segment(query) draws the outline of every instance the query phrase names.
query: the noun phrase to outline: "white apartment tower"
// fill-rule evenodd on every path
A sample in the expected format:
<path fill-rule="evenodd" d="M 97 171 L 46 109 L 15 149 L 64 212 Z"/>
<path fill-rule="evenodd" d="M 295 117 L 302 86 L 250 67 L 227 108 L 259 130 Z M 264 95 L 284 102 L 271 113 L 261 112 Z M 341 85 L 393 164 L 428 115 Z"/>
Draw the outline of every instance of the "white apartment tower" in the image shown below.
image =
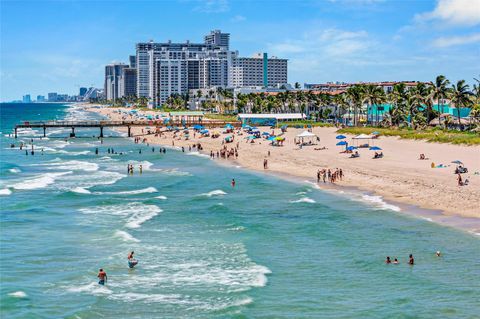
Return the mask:
<path fill-rule="evenodd" d="M 223 33 L 219 30 L 214 30 L 204 37 L 204 43 L 191 43 L 187 41 L 183 43 L 174 43 L 170 41 L 163 43 L 156 43 L 152 41 L 144 43 L 137 43 L 135 60 L 136 64 L 136 96 L 141 97 L 147 97 L 156 106 L 163 104 L 171 94 L 186 94 L 189 90 L 200 89 L 206 89 L 216 87 L 272 86 L 287 83 L 287 59 L 269 58 L 266 53 L 249 58 L 240 58 L 237 51 L 229 51 L 229 44 L 230 34 Z"/>

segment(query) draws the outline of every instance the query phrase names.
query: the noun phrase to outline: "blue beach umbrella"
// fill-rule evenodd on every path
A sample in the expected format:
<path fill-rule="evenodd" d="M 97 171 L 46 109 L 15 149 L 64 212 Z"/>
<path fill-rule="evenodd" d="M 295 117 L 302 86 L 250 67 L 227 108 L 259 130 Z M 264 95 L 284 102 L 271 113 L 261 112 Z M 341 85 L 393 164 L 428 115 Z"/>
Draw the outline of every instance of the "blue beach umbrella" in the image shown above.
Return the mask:
<path fill-rule="evenodd" d="M 370 150 L 383 150 L 379 147 L 377 146 L 373 146 L 368 149 Z"/>
<path fill-rule="evenodd" d="M 346 150 L 351 151 L 356 149 L 358 148 L 354 146 L 350 146 L 346 148 L 348 149 Z"/>
<path fill-rule="evenodd" d="M 246 138 L 248 139 L 256 139 L 257 137 L 253 135 L 251 135 Z"/>
<path fill-rule="evenodd" d="M 458 165 L 463 165 L 463 161 L 462 163 L 460 160 L 457 160 L 450 162 Z"/>
<path fill-rule="evenodd" d="M 347 137 L 343 135 L 338 135 L 337 134 L 336 139 L 344 139 Z"/>
<path fill-rule="evenodd" d="M 262 135 L 267 136 L 271 135 L 267 132 L 263 132 Z"/>
<path fill-rule="evenodd" d="M 381 134 L 377 131 L 375 131 L 370 134 L 374 135 L 379 135 Z"/>
<path fill-rule="evenodd" d="M 229 123 L 228 122 L 225 126 L 225 128 L 233 128 L 233 125 Z"/>
<path fill-rule="evenodd" d="M 195 125 L 192 127 L 196 130 L 200 130 L 204 128 L 203 127 L 202 125 L 197 125 L 199 124 Z"/>
<path fill-rule="evenodd" d="M 275 139 L 275 136 L 269 136 L 271 137 L 267 138 L 267 140 L 272 141 Z"/>
<path fill-rule="evenodd" d="M 349 144 L 345 141 L 341 141 L 339 142 L 335 145 L 340 146 L 346 145 Z"/>

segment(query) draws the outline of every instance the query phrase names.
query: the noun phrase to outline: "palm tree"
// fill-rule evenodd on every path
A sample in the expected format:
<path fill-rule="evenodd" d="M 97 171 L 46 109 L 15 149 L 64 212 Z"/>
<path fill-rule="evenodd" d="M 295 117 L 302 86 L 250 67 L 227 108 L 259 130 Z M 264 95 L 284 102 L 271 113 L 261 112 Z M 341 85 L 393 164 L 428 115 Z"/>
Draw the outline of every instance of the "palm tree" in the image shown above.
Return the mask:
<path fill-rule="evenodd" d="M 439 108 L 439 113 L 442 114 L 443 112 L 444 101 L 447 97 L 448 93 L 448 89 L 447 87 L 450 83 L 448 79 L 447 80 L 445 76 L 441 75 L 440 75 L 436 77 L 435 83 L 431 82 L 431 84 L 433 87 L 432 96 L 431 94 L 432 99 L 437 101 L 437 104 L 440 109 L 440 104 L 441 106 L 441 112 Z M 441 123 L 441 117 L 439 114 L 439 126 Z"/>
<path fill-rule="evenodd" d="M 349 104 L 346 98 L 346 95 L 342 93 L 343 94 L 338 94 L 333 97 L 333 101 L 336 106 L 337 110 L 337 118 L 336 123 L 338 120 L 338 118 L 341 118 L 341 113 L 343 113 L 349 106 Z"/>
<path fill-rule="evenodd" d="M 370 109 L 373 109 L 374 104 L 376 107 L 376 124 L 378 124 L 378 106 L 383 103 L 385 102 L 386 98 L 384 91 L 380 86 L 372 85 L 366 85 L 364 88 L 364 101 L 368 103 L 370 105 Z M 367 111 L 367 117 L 368 115 L 368 109 Z"/>
<path fill-rule="evenodd" d="M 300 89 L 301 87 L 300 83 L 299 82 L 295 82 L 294 87 L 296 89 Z"/>
<path fill-rule="evenodd" d="M 353 125 L 357 127 L 358 123 L 357 115 L 360 108 L 361 110 L 363 98 L 364 93 L 362 85 L 355 85 L 353 86 L 348 88 L 346 94 L 350 104 L 352 105 L 354 110 L 354 114 Z"/>
<path fill-rule="evenodd" d="M 459 80 L 456 85 L 452 85 L 452 89 L 450 98 L 454 106 L 457 110 L 457 116 L 459 127 L 461 127 L 460 116 L 460 109 L 470 106 L 473 103 L 471 97 L 473 93 L 469 91 L 469 85 L 465 83 L 465 80 Z"/>

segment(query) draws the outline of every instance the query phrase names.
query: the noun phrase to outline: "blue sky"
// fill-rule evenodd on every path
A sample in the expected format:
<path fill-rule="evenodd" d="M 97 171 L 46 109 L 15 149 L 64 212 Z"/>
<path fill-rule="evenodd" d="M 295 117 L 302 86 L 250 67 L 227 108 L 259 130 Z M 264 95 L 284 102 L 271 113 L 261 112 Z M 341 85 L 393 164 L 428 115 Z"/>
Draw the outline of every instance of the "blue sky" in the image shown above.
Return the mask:
<path fill-rule="evenodd" d="M 202 41 L 203 35 L 216 28 L 231 33 L 231 48 L 239 51 L 241 55 L 248 56 L 256 52 L 263 52 L 289 59 L 289 82 L 311 83 L 333 81 L 430 80 L 442 73 L 452 80 L 465 79 L 471 84 L 480 74 L 480 0 L 368 0 L 278 1 L 189 0 L 167 1 L 16 1 L 0 0 L 0 49 L 1 101 L 19 99 L 23 94 L 42 95 L 52 92 L 76 94 L 79 86 L 103 86 L 104 65 L 114 61 L 128 62 L 128 55 L 135 53 L 135 43 L 152 39 L 156 41 Z"/>

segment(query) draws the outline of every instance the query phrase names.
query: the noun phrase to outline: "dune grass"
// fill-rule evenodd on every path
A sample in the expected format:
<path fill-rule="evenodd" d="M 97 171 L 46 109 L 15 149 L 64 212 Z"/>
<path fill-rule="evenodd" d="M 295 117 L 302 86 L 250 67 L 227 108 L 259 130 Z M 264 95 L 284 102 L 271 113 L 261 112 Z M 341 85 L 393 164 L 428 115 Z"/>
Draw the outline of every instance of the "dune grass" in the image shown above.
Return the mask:
<path fill-rule="evenodd" d="M 333 127 L 334 125 L 329 123 L 317 122 L 309 120 L 302 120 L 298 121 L 290 121 L 280 122 L 278 123 L 278 127 L 285 125 L 286 125 L 289 127 L 294 127 L 299 126 L 304 127 L 306 124 L 307 126 L 309 125 L 313 127 Z"/>
<path fill-rule="evenodd" d="M 238 120 L 236 115 L 215 114 L 210 113 L 206 113 L 205 115 L 204 113 L 204 117 L 208 119 L 221 121 L 232 122 L 237 122 Z"/>
<path fill-rule="evenodd" d="M 369 127 L 351 127 L 338 130 L 338 133 L 355 134 L 370 134 L 376 131 L 380 133 L 380 135 L 387 136 L 397 136 L 403 139 L 426 140 L 427 142 L 446 143 L 468 145 L 480 145 L 480 134 L 472 132 L 465 132 L 448 130 L 436 129 L 417 130 L 409 129 L 381 128 Z"/>

